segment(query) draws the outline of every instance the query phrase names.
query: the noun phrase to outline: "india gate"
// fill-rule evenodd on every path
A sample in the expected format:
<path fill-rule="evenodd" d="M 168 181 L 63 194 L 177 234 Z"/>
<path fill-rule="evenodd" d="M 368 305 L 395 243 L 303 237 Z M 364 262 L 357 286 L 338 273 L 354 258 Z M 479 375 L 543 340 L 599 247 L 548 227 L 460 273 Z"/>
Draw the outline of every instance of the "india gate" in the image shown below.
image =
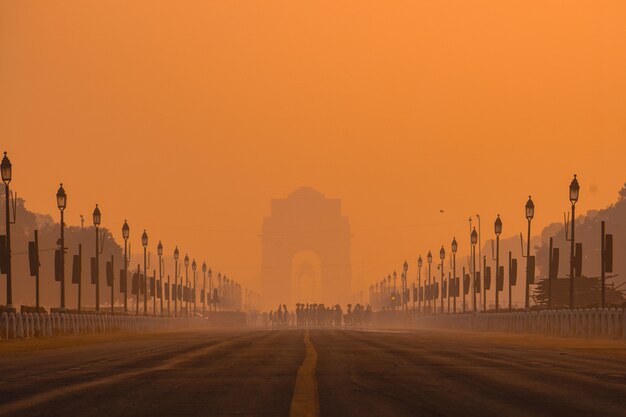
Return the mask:
<path fill-rule="evenodd" d="M 279 303 L 292 306 L 296 303 L 323 303 L 329 305 L 348 302 L 351 290 L 351 236 L 348 218 L 341 214 L 341 199 L 327 198 L 321 193 L 310 187 L 302 187 L 291 193 L 284 199 L 272 199 L 270 216 L 264 218 L 262 229 L 262 261 L 261 282 L 266 303 L 272 309 Z"/>

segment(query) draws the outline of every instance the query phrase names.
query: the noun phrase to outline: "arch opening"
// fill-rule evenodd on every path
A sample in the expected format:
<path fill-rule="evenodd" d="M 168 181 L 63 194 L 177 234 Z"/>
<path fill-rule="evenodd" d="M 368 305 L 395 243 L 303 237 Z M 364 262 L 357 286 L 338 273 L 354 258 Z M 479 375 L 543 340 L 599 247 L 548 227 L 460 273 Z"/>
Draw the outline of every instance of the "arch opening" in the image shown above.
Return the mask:
<path fill-rule="evenodd" d="M 317 253 L 310 250 L 301 250 L 292 256 L 291 271 L 292 303 L 322 303 L 322 279 L 321 258 Z"/>

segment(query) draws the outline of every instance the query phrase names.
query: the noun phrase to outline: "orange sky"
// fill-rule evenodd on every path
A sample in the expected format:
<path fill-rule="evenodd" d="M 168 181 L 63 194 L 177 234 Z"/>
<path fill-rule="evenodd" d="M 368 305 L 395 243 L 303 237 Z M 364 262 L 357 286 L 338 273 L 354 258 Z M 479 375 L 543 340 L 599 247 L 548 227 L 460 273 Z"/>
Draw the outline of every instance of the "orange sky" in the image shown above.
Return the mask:
<path fill-rule="evenodd" d="M 245 284 L 256 285 L 259 274 L 261 221 L 269 212 L 271 197 L 283 197 L 301 185 L 311 185 L 330 197 L 339 197 L 353 228 L 354 290 L 379 278 L 407 258 L 414 263 L 418 254 L 447 245 L 455 234 L 465 250 L 468 216 L 479 212 L 488 224 L 483 230 L 486 237 L 497 212 L 502 215 L 505 237 L 524 231 L 523 206 L 531 193 L 537 207 L 535 230 L 561 218 L 568 206 L 567 187 L 574 172 L 581 181 L 580 212 L 609 205 L 626 179 L 626 24 L 625 1 L 584 2 L 580 1 L 276 1 L 0 1 L 0 143 L 14 162 L 14 187 L 32 210 L 58 216 L 54 196 L 61 180 L 69 193 L 67 220 L 79 225 L 79 214 L 90 215 L 96 201 L 103 211 L 103 226 L 112 227 L 118 238 L 123 220 L 128 218 L 137 247 L 141 228 L 147 228 L 153 243 L 162 238 L 168 252 L 175 245 Z"/>

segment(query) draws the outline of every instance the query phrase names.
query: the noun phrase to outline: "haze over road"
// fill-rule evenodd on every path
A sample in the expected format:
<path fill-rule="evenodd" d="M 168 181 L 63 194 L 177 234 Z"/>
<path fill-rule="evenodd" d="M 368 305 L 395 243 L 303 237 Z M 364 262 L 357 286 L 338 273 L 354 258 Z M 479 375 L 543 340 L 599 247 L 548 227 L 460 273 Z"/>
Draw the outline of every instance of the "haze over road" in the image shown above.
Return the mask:
<path fill-rule="evenodd" d="M 307 415 L 338 416 L 556 416 L 626 416 L 626 345 L 622 342 L 604 342 L 602 346 L 570 340 L 554 341 L 539 338 L 536 342 L 522 337 L 409 331 L 299 330 L 223 331 L 134 335 L 85 344 L 50 349 L 11 353 L 6 349 L 0 353 L 0 415 L 25 416 L 175 416 L 211 415 L 216 416 L 284 416 Z"/>

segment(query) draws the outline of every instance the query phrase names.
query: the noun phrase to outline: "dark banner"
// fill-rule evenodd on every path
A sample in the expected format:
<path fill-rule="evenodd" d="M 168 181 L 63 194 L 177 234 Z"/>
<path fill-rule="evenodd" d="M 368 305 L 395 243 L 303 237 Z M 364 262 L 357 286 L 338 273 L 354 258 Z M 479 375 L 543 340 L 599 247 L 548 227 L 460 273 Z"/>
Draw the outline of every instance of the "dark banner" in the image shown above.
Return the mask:
<path fill-rule="evenodd" d="M 125 277 L 124 269 L 120 269 L 119 277 L 120 285 L 120 293 L 125 293 L 127 290 L 126 275 Z"/>
<path fill-rule="evenodd" d="M 110 287 L 113 285 L 113 265 L 111 261 L 107 261 L 106 264 L 106 276 L 107 286 Z"/>
<path fill-rule="evenodd" d="M 72 283 L 77 284 L 79 284 L 81 279 L 81 267 L 80 256 L 78 255 L 73 255 L 72 270 Z"/>
<path fill-rule="evenodd" d="M 29 247 L 29 270 L 31 276 L 36 276 L 39 268 L 39 259 L 37 246 L 35 241 L 28 241 Z"/>
<path fill-rule="evenodd" d="M 97 280 L 97 275 L 98 271 L 97 270 L 96 258 L 95 257 L 91 257 L 91 284 L 96 284 Z"/>

